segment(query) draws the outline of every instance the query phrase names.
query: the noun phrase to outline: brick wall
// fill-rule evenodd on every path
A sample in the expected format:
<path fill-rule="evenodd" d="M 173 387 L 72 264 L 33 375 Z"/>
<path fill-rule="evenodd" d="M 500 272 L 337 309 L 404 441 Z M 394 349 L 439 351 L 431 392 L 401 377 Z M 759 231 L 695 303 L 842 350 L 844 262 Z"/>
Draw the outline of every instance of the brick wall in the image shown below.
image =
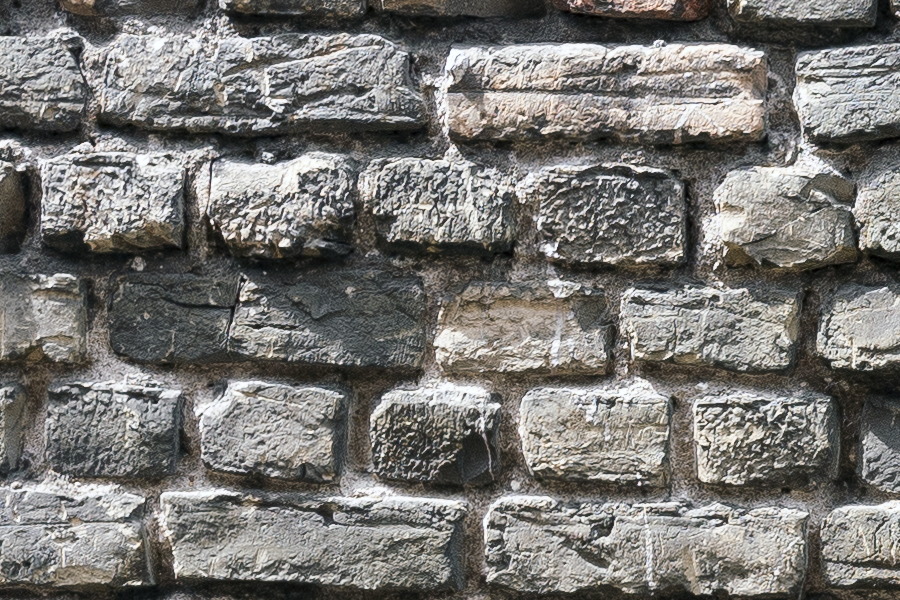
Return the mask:
<path fill-rule="evenodd" d="M 740 598 L 895 599 L 900 580 L 900 145 L 900 6 L 870 0 L 342 0 L 0 0 L 0 598 L 94 599 L 322 599 Z"/>

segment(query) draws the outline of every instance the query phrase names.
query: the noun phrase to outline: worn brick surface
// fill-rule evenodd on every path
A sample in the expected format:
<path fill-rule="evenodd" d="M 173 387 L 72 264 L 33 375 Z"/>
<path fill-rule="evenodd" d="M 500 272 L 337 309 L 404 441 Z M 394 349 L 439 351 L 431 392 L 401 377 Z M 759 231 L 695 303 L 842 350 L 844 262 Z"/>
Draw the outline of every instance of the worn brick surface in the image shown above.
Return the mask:
<path fill-rule="evenodd" d="M 823 565 L 828 584 L 838 587 L 849 587 L 868 588 L 886 586 L 893 588 L 900 584 L 900 570 L 897 565 L 895 551 L 900 523 L 900 502 L 892 501 L 877 505 L 853 505 L 838 508 L 824 519 L 821 529 Z"/>
<path fill-rule="evenodd" d="M 26 229 L 26 201 L 22 178 L 15 168 L 13 164 L 0 160 L 0 253 L 13 251 L 17 249 Z"/>
<path fill-rule="evenodd" d="M 258 15 L 304 15 L 347 18 L 361 16 L 366 10 L 366 0 L 218 0 L 219 6 L 224 10 L 245 14 Z"/>
<path fill-rule="evenodd" d="M 707 16 L 712 3 L 708 0 L 552 0 L 552 5 L 561 10 L 571 11 L 575 13 L 617 18 L 634 18 L 691 21 L 701 19 Z"/>
<path fill-rule="evenodd" d="M 21 455 L 25 432 L 25 390 L 20 384 L 0 384 L 0 473 L 16 468 Z"/>
<path fill-rule="evenodd" d="M 812 25 L 832 27 L 871 27 L 875 25 L 877 13 L 877 0 L 728 0 L 728 7 L 731 15 L 737 22 L 758 24 L 801 25 Z"/>
<path fill-rule="evenodd" d="M 192 13 L 201 5 L 201 0 L 60 0 L 60 5 L 63 9 L 82 16 L 116 16 L 139 15 L 174 14 Z"/>
<path fill-rule="evenodd" d="M 819 325 L 816 346 L 817 353 L 827 361 L 832 368 L 865 371 L 895 368 L 900 364 L 900 307 L 900 289 L 896 286 L 871 287 L 850 284 L 841 288 L 825 301 Z"/>
<path fill-rule="evenodd" d="M 387 11 L 411 16 L 446 17 L 466 16 L 475 17 L 495 17 L 531 15 L 543 9 L 543 3 L 539 0 L 370 0 L 370 5 L 377 10 Z"/>
<path fill-rule="evenodd" d="M 900 401 L 892 398 L 873 398 L 866 401 L 862 412 L 860 426 L 859 470 L 862 480 L 878 489 L 892 493 L 900 493 L 900 437 L 897 433 L 898 418 L 900 418 Z"/>
<path fill-rule="evenodd" d="M 894 217 L 900 209 L 900 156 L 888 149 L 876 153 L 867 167 L 858 177 L 858 193 L 854 213 L 859 226 L 859 243 L 860 249 L 872 255 L 896 261 L 900 258 L 900 224 Z"/>

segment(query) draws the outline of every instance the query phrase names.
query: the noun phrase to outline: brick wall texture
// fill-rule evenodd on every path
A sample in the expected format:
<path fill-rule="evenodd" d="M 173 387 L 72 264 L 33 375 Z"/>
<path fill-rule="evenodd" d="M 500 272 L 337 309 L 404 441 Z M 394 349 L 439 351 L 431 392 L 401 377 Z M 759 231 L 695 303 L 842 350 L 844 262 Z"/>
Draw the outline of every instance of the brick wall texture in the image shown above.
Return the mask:
<path fill-rule="evenodd" d="M 0 600 L 342 600 L 729 599 L 892 600 L 900 594 L 900 2 L 890 0 L 0 0 Z"/>

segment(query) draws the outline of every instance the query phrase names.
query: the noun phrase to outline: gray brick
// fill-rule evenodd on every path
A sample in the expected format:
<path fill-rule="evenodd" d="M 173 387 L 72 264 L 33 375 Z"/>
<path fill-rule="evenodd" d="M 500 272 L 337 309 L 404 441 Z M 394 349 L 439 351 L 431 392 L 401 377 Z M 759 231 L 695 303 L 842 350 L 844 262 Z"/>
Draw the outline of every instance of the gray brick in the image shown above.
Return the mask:
<path fill-rule="evenodd" d="M 900 286 L 868 287 L 851 284 L 842 287 L 829 299 L 824 302 L 818 330 L 816 349 L 818 354 L 828 361 L 832 368 L 860 371 L 871 371 L 897 368 L 900 364 Z"/>
<path fill-rule="evenodd" d="M 521 16 L 534 13 L 542 9 L 544 4 L 539 0 L 370 0 L 370 4 L 377 10 L 393 12 L 413 16 L 452 17 L 459 16 L 488 17 Z"/>
<path fill-rule="evenodd" d="M 190 13 L 197 10 L 202 0 L 60 0 L 60 5 L 63 9 L 78 15 L 89 16 L 117 16 L 140 15 L 150 16 L 158 14 L 167 14 Z"/>
<path fill-rule="evenodd" d="M 880 490 L 891 493 L 900 493 L 900 432 L 897 427 L 900 416 L 900 400 L 881 398 L 872 398 L 865 401 L 860 423 L 860 446 L 858 456 L 860 476 L 866 483 Z"/>
<path fill-rule="evenodd" d="M 854 213 L 860 229 L 859 248 L 869 254 L 895 261 L 900 260 L 900 222 L 896 219 L 900 206 L 900 156 L 894 147 L 872 152 L 869 157 L 869 164 L 857 178 L 859 187 Z"/>
<path fill-rule="evenodd" d="M 338 17 L 342 18 L 360 16 L 366 12 L 366 0 L 219 0 L 219 6 L 224 10 L 240 13 L 256 15 L 302 15 L 332 17 Z"/>
<path fill-rule="evenodd" d="M 0 473 L 16 468 L 21 454 L 25 431 L 25 425 L 23 421 L 25 405 L 25 398 L 24 389 L 15 383 L 6 385 L 0 384 Z"/>
<path fill-rule="evenodd" d="M 22 179 L 12 163 L 0 161 L 0 253 L 16 251 L 25 233 L 26 223 L 26 202 Z"/>
<path fill-rule="evenodd" d="M 558 9 L 572 12 L 610 18 L 631 18 L 654 19 L 681 21 L 690 21 L 702 19 L 708 15 L 711 5 L 710 0 L 552 0 L 552 4 Z"/>
<path fill-rule="evenodd" d="M 835 510 L 823 521 L 821 529 L 822 553 L 825 578 L 831 586 L 846 588 L 890 588 L 900 585 L 900 571 L 896 557 L 896 550 L 900 533 L 900 502 L 893 501 L 877 505 L 858 505 L 841 507 Z"/>
<path fill-rule="evenodd" d="M 766 25 L 811 25 L 833 27 L 871 27 L 875 25 L 877 14 L 877 0 L 728 0 L 728 7 L 731 15 L 737 22 Z"/>

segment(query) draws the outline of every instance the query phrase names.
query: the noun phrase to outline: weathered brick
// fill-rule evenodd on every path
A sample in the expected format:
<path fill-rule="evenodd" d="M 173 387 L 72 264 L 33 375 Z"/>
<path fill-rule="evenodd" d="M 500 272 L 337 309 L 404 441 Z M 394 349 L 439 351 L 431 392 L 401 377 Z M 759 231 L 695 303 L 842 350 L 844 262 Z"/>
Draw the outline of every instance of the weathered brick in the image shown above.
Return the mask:
<path fill-rule="evenodd" d="M 860 477 L 867 483 L 881 490 L 891 493 L 900 493 L 900 432 L 897 427 L 900 416 L 900 400 L 881 398 L 866 399 L 860 421 L 860 445 L 858 456 Z"/>
<path fill-rule="evenodd" d="M 838 175 L 794 167 L 755 167 L 730 172 L 714 194 L 716 213 L 707 236 L 722 248 L 727 266 L 756 266 L 800 270 L 856 261 L 857 254 L 853 218 L 850 207 L 855 193 L 854 183 Z"/>
<path fill-rule="evenodd" d="M 120 152 L 83 154 L 69 154 L 41 162 L 42 205 L 41 210 L 41 239 L 47 246 L 66 251 L 88 250 L 104 253 L 124 252 L 128 253 L 182 247 L 185 228 L 184 203 L 185 167 L 175 156 L 162 154 L 139 154 Z"/>
<path fill-rule="evenodd" d="M 634 18 L 691 21 L 705 18 L 708 14 L 711 6 L 710 0 L 552 0 L 552 4 L 558 9 L 576 13 L 615 18 Z"/>
<path fill-rule="evenodd" d="M 833 27 L 871 27 L 875 25 L 877 14 L 877 0 L 776 0 L 728 0 L 728 7 L 731 15 L 738 23 L 789 25 L 817 25 Z"/>
<path fill-rule="evenodd" d="M 832 368 L 867 371 L 900 367 L 900 287 L 893 285 L 881 287 L 867 287 L 850 284 L 839 289 L 823 306 L 817 339 L 817 352 L 830 363 Z"/>
<path fill-rule="evenodd" d="M 343 255 L 349 253 L 353 221 L 356 175 L 349 160 L 341 155 L 311 153 L 291 161 L 273 165 L 244 163 L 228 160 L 217 161 L 213 166 L 210 198 L 207 213 L 213 228 L 221 237 L 233 255 L 263 258 L 281 258 L 299 256 Z"/>
<path fill-rule="evenodd" d="M 145 536 L 141 520 L 145 501 L 143 497 L 124 492 L 115 486 L 78 484 L 52 481 L 43 483 L 0 488 L 0 535 L 4 541 L 0 548 L 0 586 L 9 587 L 31 586 L 92 589 L 101 586 L 120 587 L 153 584 L 145 546 Z"/>
<path fill-rule="evenodd" d="M 840 507 L 823 520 L 821 531 L 823 564 L 826 581 L 832 586 L 865 588 L 880 587 L 894 587 L 900 585 L 900 570 L 896 556 L 896 550 L 900 536 L 900 502 L 894 501 L 876 505 L 859 505 Z"/>
<path fill-rule="evenodd" d="M 352 588 L 428 591 L 458 588 L 462 582 L 462 555 L 461 524 L 466 506 L 456 501 L 394 497 L 382 498 L 306 498 L 265 502 L 233 492 L 214 490 L 203 492 L 164 492 L 161 497 L 164 536 L 173 546 L 175 578 L 182 581 L 220 580 L 293 582 Z"/>
<path fill-rule="evenodd" d="M 665 362 L 688 365 L 710 365 L 732 370 L 756 372 L 786 369 L 793 363 L 798 332 L 799 294 L 779 290 L 755 291 L 737 288 L 727 289 L 687 286 L 675 289 L 631 288 L 623 295 L 620 314 L 620 325 L 629 345 L 631 358 L 638 361 Z"/>
<path fill-rule="evenodd" d="M 434 346 L 438 364 L 444 371 L 457 373 L 504 372 L 577 373 L 591 374 L 606 373 L 611 357 L 610 345 L 613 329 L 602 292 L 571 283 L 555 281 L 543 286 L 520 283 L 473 283 L 442 308 Z"/>
<path fill-rule="evenodd" d="M 81 280 L 75 276 L 63 274 L 49 275 L 0 275 L 0 362 L 22 360 L 30 361 L 39 360 L 64 363 L 80 362 L 85 358 L 87 326 L 87 300 L 85 288 Z"/>
<path fill-rule="evenodd" d="M 698 141 L 760 140 L 765 134 L 764 103 L 767 81 L 764 53 L 725 44 L 668 45 L 656 47 L 579 44 L 537 45 L 455 48 L 449 54 L 446 70 L 450 80 L 447 97 L 450 133 L 458 140 L 543 140 L 553 137 L 584 139 L 608 138 L 665 144 Z"/>
<path fill-rule="evenodd" d="M 0 473 L 16 467 L 21 453 L 25 430 L 25 425 L 23 421 L 25 404 L 25 397 L 23 388 L 15 384 L 0 385 Z"/>
<path fill-rule="evenodd" d="M 630 382 L 587 387 L 548 387 L 532 389 L 522 399 L 519 417 L 519 433 L 526 464 L 530 472 L 537 478 L 658 486 L 664 483 L 667 477 L 670 410 L 669 399 L 656 391 L 648 381 L 638 379 Z"/>
<path fill-rule="evenodd" d="M 75 476 L 104 477 L 156 478 L 174 474 L 179 448 L 181 392 L 152 385 L 134 385 L 110 382 L 60 384 L 50 388 L 47 419 L 45 423 L 47 461 L 55 471 Z"/>
<path fill-rule="evenodd" d="M 386 393 L 371 415 L 370 430 L 374 471 L 378 476 L 388 479 L 455 485 L 488 483 L 494 479 L 499 466 L 497 437 L 500 423 L 500 405 L 494 401 L 496 397 L 480 387 L 446 384 L 441 386 L 408 390 L 396 390 Z"/>
<path fill-rule="evenodd" d="M 693 402 L 693 436 L 698 478 L 704 483 L 734 485 L 804 485 L 810 478 L 832 477 L 836 474 L 840 433 L 835 406 L 829 397 L 810 392 L 800 392 L 788 396 L 759 390 L 731 390 L 701 397 Z"/>
<path fill-rule="evenodd" d="M 497 170 L 461 160 L 454 161 L 402 158 L 374 161 L 361 179 L 361 194 L 373 213 L 380 242 L 392 250 L 422 252 L 473 252 L 486 253 L 505 252 L 511 249 L 513 238 L 512 204 L 514 200 L 514 190 L 510 178 Z"/>
<path fill-rule="evenodd" d="M 170 274 L 131 274 L 120 279 L 112 298 L 109 311 L 109 341 L 114 352 L 140 362 L 185 363 L 221 361 L 227 359 L 227 336 L 239 289 L 239 276 L 206 277 Z"/>
<path fill-rule="evenodd" d="M 859 240 L 860 249 L 870 254 L 895 261 L 900 260 L 900 222 L 896 217 L 900 208 L 900 156 L 895 149 L 890 148 L 885 151 L 876 151 L 871 153 L 868 166 L 857 178 L 859 187 L 854 213 L 860 229 Z"/>
<path fill-rule="evenodd" d="M 219 6 L 224 10 L 240 13 L 259 15 L 304 15 L 347 18 L 363 15 L 366 10 L 367 0 L 219 0 Z"/>
<path fill-rule="evenodd" d="M 0 161 L 0 253 L 13 251 L 17 250 L 21 240 L 24 236 L 26 224 L 26 201 L 24 193 L 22 178 L 11 163 Z"/>
<path fill-rule="evenodd" d="M 453 17 L 457 16 L 488 17 L 519 16 L 535 13 L 543 8 L 542 0 L 370 0 L 370 4 L 374 6 L 376 10 L 387 11 L 414 16 Z"/>
<path fill-rule="evenodd" d="M 232 323 L 229 347 L 235 356 L 253 360 L 361 367 L 395 367 L 416 368 L 421 365 L 425 348 L 425 293 L 420 278 L 371 269 L 331 269 L 327 271 L 305 272 L 300 278 L 286 279 L 268 278 L 259 274 L 248 275 L 240 290 L 239 301 Z"/>
<path fill-rule="evenodd" d="M 799 53 L 796 64 L 797 81 L 794 93 L 794 100 L 804 132 L 812 141 L 842 143 L 876 140 L 900 136 L 900 43 L 830 49 Z"/>
<path fill-rule="evenodd" d="M 545 594 L 617 589 L 629 594 L 664 596 L 671 594 L 724 595 L 743 597 L 793 596 L 800 591 L 804 578 L 807 559 L 806 529 L 808 514 L 797 510 L 771 507 L 747 510 L 715 504 L 693 510 L 679 503 L 639 504 L 564 503 L 547 497 L 518 496 L 500 499 L 492 505 L 485 520 L 487 582 L 520 591 Z"/>
<path fill-rule="evenodd" d="M 200 4 L 200 0 L 60 0 L 60 4 L 63 9 L 73 13 L 85 16 L 112 16 L 145 15 L 187 13 L 195 11 Z"/>
<path fill-rule="evenodd" d="M 3 59 L 0 63 L 0 129 L 32 129 L 40 131 L 71 131 L 79 127 L 87 96 L 87 88 L 74 56 L 59 40 L 47 38 L 29 38 L 9 36 L 0 36 L 0 55 Z"/>
<path fill-rule="evenodd" d="M 541 244 L 541 250 L 550 260 L 580 264 L 604 264 L 628 266 L 654 265 L 671 266 L 684 261 L 686 238 L 686 215 L 685 192 L 683 183 L 664 171 L 616 166 L 558 166 L 545 168 L 529 176 L 520 187 L 520 197 L 536 207 L 535 221 Z"/>
<path fill-rule="evenodd" d="M 209 402 L 198 404 L 195 409 L 199 423 L 201 459 L 208 468 L 225 473 L 243 475 L 260 475 L 274 478 L 320 482 L 333 480 L 337 475 L 340 444 L 344 438 L 344 428 L 347 394 L 337 389 L 308 386 L 296 386 L 260 381 L 231 381 L 220 396 Z"/>
<path fill-rule="evenodd" d="M 152 130 L 181 130 L 254 136 L 314 130 L 375 130 L 414 129 L 423 126 L 423 100 L 410 81 L 410 56 L 380 36 L 342 34 L 327 36 L 290 34 L 256 38 L 215 38 L 121 34 L 103 48 L 88 48 L 84 56 L 88 79 L 100 105 L 99 118 L 105 123 L 134 126 Z"/>

